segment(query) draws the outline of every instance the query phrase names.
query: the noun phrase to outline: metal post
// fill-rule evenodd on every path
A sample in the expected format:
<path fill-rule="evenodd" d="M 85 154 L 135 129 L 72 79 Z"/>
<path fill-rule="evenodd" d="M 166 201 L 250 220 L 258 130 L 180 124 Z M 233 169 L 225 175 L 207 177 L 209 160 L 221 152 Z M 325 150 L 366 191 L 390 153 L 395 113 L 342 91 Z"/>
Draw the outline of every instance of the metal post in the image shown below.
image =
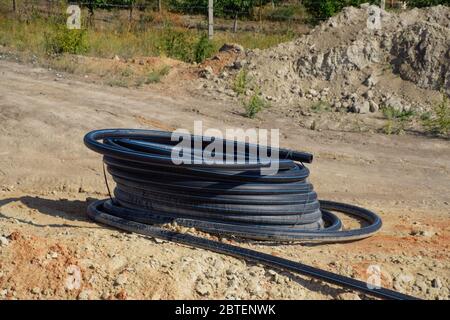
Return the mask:
<path fill-rule="evenodd" d="M 211 39 L 213 38 L 214 29 L 213 26 L 213 0 L 208 0 L 208 38 Z"/>
<path fill-rule="evenodd" d="M 380 4 L 380 8 L 383 10 L 385 10 L 385 0 L 381 0 Z"/>

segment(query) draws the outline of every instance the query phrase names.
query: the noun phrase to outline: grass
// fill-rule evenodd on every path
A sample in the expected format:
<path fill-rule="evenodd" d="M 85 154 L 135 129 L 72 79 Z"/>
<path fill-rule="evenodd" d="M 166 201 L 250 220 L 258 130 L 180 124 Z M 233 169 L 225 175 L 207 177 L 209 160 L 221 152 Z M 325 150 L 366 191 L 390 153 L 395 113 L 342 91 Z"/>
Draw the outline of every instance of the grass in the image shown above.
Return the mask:
<path fill-rule="evenodd" d="M 69 36 L 78 32 L 67 33 L 59 36 L 69 47 L 78 41 L 83 42 L 79 49 L 62 49 L 58 45 L 54 51 L 58 53 L 67 52 L 102 58 L 110 58 L 116 55 L 122 58 L 130 58 L 138 56 L 155 56 L 164 55 L 190 62 L 200 62 L 214 53 L 225 43 L 238 43 L 249 49 L 259 48 L 263 49 L 292 39 L 295 35 L 288 32 L 284 34 L 268 35 L 252 32 L 244 32 L 234 33 L 217 31 L 212 41 L 205 39 L 204 32 L 200 31 L 176 27 L 168 24 L 161 27 L 149 28 L 145 30 L 136 30 L 124 28 L 104 29 L 88 28 L 83 31 L 81 40 L 74 36 Z M 50 39 L 57 39 L 59 43 L 57 30 L 63 28 L 65 22 L 56 21 L 42 17 L 35 16 L 26 22 L 6 16 L 0 16 L 0 44 L 21 51 L 27 51 L 37 55 L 47 55 Z"/>
<path fill-rule="evenodd" d="M 167 75 L 168 74 L 170 70 L 170 66 L 164 66 L 160 68 L 152 71 L 149 73 L 145 81 L 146 84 L 157 83 L 159 83 L 163 77 Z"/>
<path fill-rule="evenodd" d="M 327 101 L 323 101 L 321 100 L 311 106 L 311 111 L 315 113 L 328 112 L 332 111 L 331 110 L 331 105 Z"/>

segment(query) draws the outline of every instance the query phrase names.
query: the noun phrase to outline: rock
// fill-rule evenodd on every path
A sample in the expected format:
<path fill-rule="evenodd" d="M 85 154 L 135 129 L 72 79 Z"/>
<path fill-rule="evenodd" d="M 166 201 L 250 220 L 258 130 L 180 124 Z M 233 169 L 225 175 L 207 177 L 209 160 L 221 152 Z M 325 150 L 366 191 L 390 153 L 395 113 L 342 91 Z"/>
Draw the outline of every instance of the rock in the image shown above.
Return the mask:
<path fill-rule="evenodd" d="M 358 113 L 365 114 L 370 112 L 370 105 L 368 101 L 364 101 L 363 103 L 358 102 L 354 102 L 350 108 L 349 111 L 354 113 Z"/>
<path fill-rule="evenodd" d="M 0 246 L 7 246 L 9 244 L 9 240 L 5 237 L 4 236 L 0 236 Z"/>
<path fill-rule="evenodd" d="M 379 107 L 377 103 L 376 103 L 372 100 L 369 101 L 370 108 L 370 112 L 372 112 L 373 113 L 378 111 L 379 109 Z"/>
<path fill-rule="evenodd" d="M 355 93 L 354 93 L 350 95 L 349 98 L 351 101 L 356 102 L 358 99 L 358 95 Z"/>
<path fill-rule="evenodd" d="M 436 235 L 436 233 L 432 230 L 424 230 L 420 232 L 420 235 L 426 237 L 430 238 Z"/>
<path fill-rule="evenodd" d="M 201 295 L 202 296 L 208 296 L 211 292 L 211 290 L 210 285 L 206 284 L 202 282 L 198 282 L 195 289 L 197 293 Z"/>
<path fill-rule="evenodd" d="M 116 279 L 114 283 L 115 286 L 120 286 L 126 284 L 128 279 L 127 275 L 124 273 L 123 273 L 119 275 Z"/>
<path fill-rule="evenodd" d="M 240 69 L 246 65 L 247 63 L 247 61 L 243 59 L 244 60 L 237 60 L 233 63 L 232 68 L 236 69 Z"/>
<path fill-rule="evenodd" d="M 372 75 L 369 75 L 363 83 L 365 85 L 368 87 L 372 87 L 376 85 L 377 84 L 379 80 L 378 79 L 375 75 L 371 74 Z"/>
<path fill-rule="evenodd" d="M 361 299 L 358 294 L 347 292 L 337 295 L 339 296 L 336 297 L 341 300 L 361 300 Z"/>
<path fill-rule="evenodd" d="M 219 52 L 233 51 L 239 53 L 244 52 L 244 48 L 241 45 L 232 43 L 229 44 L 225 43 L 219 50 Z"/>
<path fill-rule="evenodd" d="M 370 105 L 368 101 L 364 101 L 361 106 L 360 109 L 360 113 L 365 114 L 369 113 L 370 111 Z"/>
<path fill-rule="evenodd" d="M 441 278 L 436 278 L 432 280 L 431 284 L 433 288 L 440 288 L 442 287 L 442 283 L 440 279 Z"/>
<path fill-rule="evenodd" d="M 34 294 L 40 294 L 41 290 L 39 287 L 33 287 L 35 288 L 31 289 L 31 292 Z"/>
<path fill-rule="evenodd" d="M 398 111 L 408 111 L 410 108 L 410 106 L 403 102 L 400 98 L 396 97 L 390 97 L 386 99 L 385 104 L 386 106 L 391 107 L 395 110 Z"/>
<path fill-rule="evenodd" d="M 46 257 L 48 259 L 56 259 L 58 256 L 58 254 L 59 253 L 55 252 L 52 251 L 48 253 Z"/>
<path fill-rule="evenodd" d="M 91 291 L 89 290 L 82 290 L 79 294 L 77 298 L 79 300 L 89 300 L 91 295 Z"/>
<path fill-rule="evenodd" d="M 427 286 L 425 282 L 421 280 L 417 280 L 419 281 L 416 281 L 415 285 L 419 288 L 420 291 L 425 292 L 427 291 Z"/>
<path fill-rule="evenodd" d="M 116 54 L 113 58 L 113 60 L 118 61 L 120 61 L 120 57 L 117 55 Z"/>
<path fill-rule="evenodd" d="M 431 229 L 415 229 L 410 232 L 410 235 L 415 236 L 421 236 L 429 238 L 434 237 L 432 236 L 436 235 L 435 231 Z"/>
<path fill-rule="evenodd" d="M 370 90 L 366 91 L 363 95 L 363 97 L 369 100 L 373 98 L 374 94 L 372 90 Z"/>
<path fill-rule="evenodd" d="M 115 271 L 121 269 L 127 264 L 127 260 L 125 257 L 121 256 L 114 256 L 110 261 L 108 265 L 110 270 L 113 271 Z"/>
<path fill-rule="evenodd" d="M 199 72 L 200 77 L 207 79 L 211 79 L 214 75 L 213 70 L 211 66 L 207 66 L 202 70 Z"/>
<path fill-rule="evenodd" d="M 2 289 L 4 290 L 0 290 L 0 298 L 2 298 L 6 297 L 7 293 L 8 295 L 8 290 L 6 289 Z"/>
<path fill-rule="evenodd" d="M 314 89 L 309 89 L 308 93 L 313 97 L 316 97 L 318 94 L 318 92 Z"/>
<path fill-rule="evenodd" d="M 260 297 L 263 295 L 264 291 L 264 290 L 257 282 L 253 281 L 251 281 L 248 285 L 248 289 L 249 293 L 255 296 Z"/>

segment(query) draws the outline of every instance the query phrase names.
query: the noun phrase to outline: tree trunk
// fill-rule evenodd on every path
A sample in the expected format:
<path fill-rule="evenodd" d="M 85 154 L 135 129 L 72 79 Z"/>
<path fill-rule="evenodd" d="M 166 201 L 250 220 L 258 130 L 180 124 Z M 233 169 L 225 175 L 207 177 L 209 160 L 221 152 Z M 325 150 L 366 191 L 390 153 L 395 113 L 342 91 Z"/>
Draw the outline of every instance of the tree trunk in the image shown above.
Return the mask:
<path fill-rule="evenodd" d="M 158 0 L 158 10 L 161 14 L 162 10 L 162 5 L 161 0 Z"/>
<path fill-rule="evenodd" d="M 16 13 L 17 9 L 16 4 L 16 0 L 12 0 L 13 10 L 14 13 Z"/>
<path fill-rule="evenodd" d="M 238 22 L 238 12 L 237 14 L 236 12 L 234 21 L 233 26 L 233 32 L 235 33 L 237 32 Z"/>

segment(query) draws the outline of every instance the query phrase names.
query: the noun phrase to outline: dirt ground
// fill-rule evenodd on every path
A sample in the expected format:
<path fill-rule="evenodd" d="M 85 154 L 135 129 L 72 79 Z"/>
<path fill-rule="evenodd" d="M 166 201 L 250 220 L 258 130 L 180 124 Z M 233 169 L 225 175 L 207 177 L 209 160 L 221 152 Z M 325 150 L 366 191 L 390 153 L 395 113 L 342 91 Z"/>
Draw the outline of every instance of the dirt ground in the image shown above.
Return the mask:
<path fill-rule="evenodd" d="M 449 299 L 450 271 L 450 144 L 448 140 L 417 135 L 390 136 L 374 133 L 355 133 L 326 130 L 318 131 L 304 129 L 288 117 L 278 115 L 273 107 L 257 119 L 243 118 L 240 106 L 188 94 L 183 88 L 173 84 L 139 89 L 115 88 L 86 82 L 71 76 L 56 77 L 55 72 L 6 61 L 0 62 L 0 299 L 180 299 L 203 298 L 236 299 L 360 299 L 368 297 L 308 277 L 293 275 L 202 250 L 122 232 L 91 222 L 86 216 L 86 207 L 92 200 L 107 197 L 100 156 L 88 150 L 82 141 L 84 134 L 93 129 L 119 127 L 170 129 L 177 128 L 192 129 L 194 120 L 204 120 L 204 126 L 219 128 L 242 127 L 280 128 L 282 146 L 314 153 L 315 161 L 310 165 L 312 182 L 321 198 L 346 202 L 364 206 L 379 213 L 385 223 L 380 233 L 368 239 L 351 243 L 318 245 L 298 244 L 271 245 L 262 243 L 240 242 L 242 246 L 284 257 L 366 281 L 370 265 L 380 266 L 383 286 L 428 299 Z"/>

